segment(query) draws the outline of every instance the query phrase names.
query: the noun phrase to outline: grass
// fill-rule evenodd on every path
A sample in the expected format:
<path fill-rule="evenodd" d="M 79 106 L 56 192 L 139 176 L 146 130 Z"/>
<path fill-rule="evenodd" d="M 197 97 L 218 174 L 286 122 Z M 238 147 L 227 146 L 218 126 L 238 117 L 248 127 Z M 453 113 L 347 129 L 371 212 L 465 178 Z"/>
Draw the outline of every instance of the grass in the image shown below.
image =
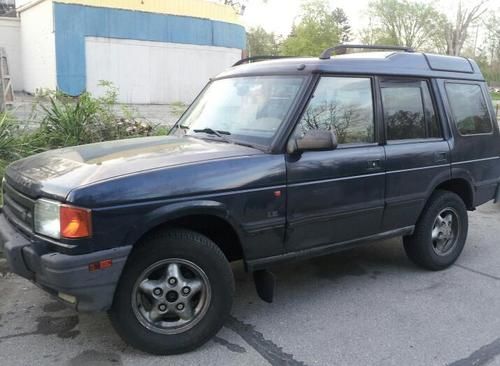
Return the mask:
<path fill-rule="evenodd" d="M 500 100 L 500 92 L 492 92 L 490 93 L 491 95 L 492 100 Z"/>

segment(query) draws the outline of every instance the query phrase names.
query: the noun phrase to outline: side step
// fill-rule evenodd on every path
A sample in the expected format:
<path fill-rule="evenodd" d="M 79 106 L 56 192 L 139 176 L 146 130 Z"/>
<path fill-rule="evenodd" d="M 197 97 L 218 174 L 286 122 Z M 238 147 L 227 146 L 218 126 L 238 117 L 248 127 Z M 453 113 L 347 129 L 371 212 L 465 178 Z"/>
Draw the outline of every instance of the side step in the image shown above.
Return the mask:
<path fill-rule="evenodd" d="M 267 270 L 263 269 L 264 270 L 258 270 L 253 272 L 253 276 L 256 289 L 257 293 L 262 300 L 269 303 L 273 302 L 274 293 L 275 285 L 275 275 L 271 272 Z"/>

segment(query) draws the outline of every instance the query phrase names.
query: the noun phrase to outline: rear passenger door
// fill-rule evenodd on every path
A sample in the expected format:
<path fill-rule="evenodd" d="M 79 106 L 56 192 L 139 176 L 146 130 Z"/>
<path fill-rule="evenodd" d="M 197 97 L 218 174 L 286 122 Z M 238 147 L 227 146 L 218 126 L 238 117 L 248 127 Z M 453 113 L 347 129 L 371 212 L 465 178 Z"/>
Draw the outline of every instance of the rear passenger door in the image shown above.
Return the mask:
<path fill-rule="evenodd" d="M 450 178 L 450 152 L 448 143 L 443 137 L 442 127 L 437 115 L 429 81 L 422 79 L 404 79 L 390 78 L 379 81 L 386 141 L 385 147 L 386 159 L 386 206 L 382 223 L 383 232 L 414 225 L 430 193 L 440 180 Z"/>

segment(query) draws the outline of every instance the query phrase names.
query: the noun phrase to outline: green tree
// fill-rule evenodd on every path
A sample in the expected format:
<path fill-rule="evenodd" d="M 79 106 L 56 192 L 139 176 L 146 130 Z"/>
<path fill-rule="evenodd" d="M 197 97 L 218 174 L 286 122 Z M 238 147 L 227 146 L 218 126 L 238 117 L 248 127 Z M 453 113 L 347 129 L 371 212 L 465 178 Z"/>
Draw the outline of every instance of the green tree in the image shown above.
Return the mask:
<path fill-rule="evenodd" d="M 363 31 L 361 37 L 363 41 L 369 44 L 378 44 L 399 45 L 417 48 L 433 48 L 435 44 L 435 37 L 439 34 L 439 30 L 443 20 L 444 16 L 435 9 L 432 5 L 424 3 L 406 0 L 377 0 L 370 2 L 368 11 L 370 18 L 370 26 Z"/>
<path fill-rule="evenodd" d="M 347 17 L 342 9 L 337 8 L 332 11 L 327 2 L 318 0 L 303 2 L 298 23 L 294 24 L 292 31 L 282 43 L 281 53 L 285 55 L 310 56 L 318 56 L 324 49 L 349 39 L 350 35 L 350 25 Z"/>
<path fill-rule="evenodd" d="M 277 38 L 275 34 L 267 32 L 261 27 L 259 26 L 255 28 L 251 28 L 247 33 L 247 49 L 250 56 L 273 55 L 278 55 L 279 49 Z"/>

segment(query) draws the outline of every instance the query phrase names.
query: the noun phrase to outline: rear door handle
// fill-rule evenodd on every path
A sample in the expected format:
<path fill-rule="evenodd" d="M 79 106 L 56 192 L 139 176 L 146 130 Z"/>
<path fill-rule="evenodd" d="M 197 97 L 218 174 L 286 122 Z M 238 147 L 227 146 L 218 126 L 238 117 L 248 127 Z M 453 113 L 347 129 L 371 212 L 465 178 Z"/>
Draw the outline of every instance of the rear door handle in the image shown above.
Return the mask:
<path fill-rule="evenodd" d="M 446 152 L 436 152 L 434 155 L 434 161 L 437 162 L 446 162 L 449 160 L 447 159 L 448 153 Z"/>
<path fill-rule="evenodd" d="M 369 160 L 368 163 L 368 169 L 371 170 L 377 170 L 381 168 L 381 163 L 379 159 L 375 159 L 377 160 Z"/>

